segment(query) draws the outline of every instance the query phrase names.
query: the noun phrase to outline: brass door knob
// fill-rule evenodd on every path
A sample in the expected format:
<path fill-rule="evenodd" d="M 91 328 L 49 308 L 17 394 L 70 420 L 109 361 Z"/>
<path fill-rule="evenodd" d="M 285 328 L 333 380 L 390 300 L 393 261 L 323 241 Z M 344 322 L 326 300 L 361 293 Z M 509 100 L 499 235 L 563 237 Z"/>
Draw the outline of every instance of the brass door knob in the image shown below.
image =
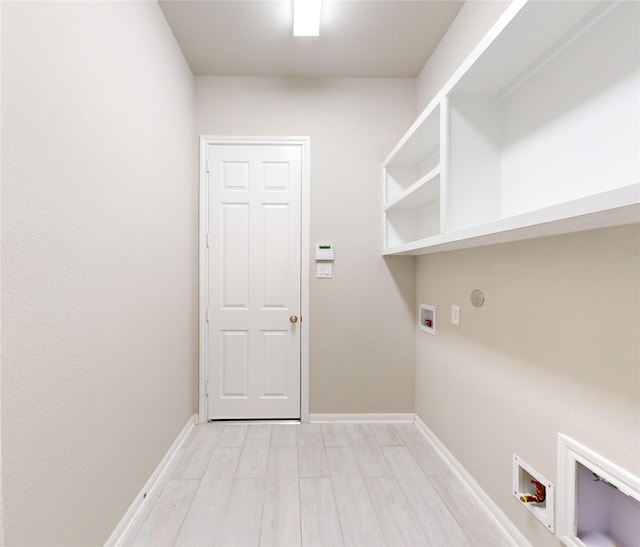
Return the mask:
<path fill-rule="evenodd" d="M 298 317 L 295 315 L 291 315 L 289 319 L 291 323 L 296 323 L 298 321 Z"/>

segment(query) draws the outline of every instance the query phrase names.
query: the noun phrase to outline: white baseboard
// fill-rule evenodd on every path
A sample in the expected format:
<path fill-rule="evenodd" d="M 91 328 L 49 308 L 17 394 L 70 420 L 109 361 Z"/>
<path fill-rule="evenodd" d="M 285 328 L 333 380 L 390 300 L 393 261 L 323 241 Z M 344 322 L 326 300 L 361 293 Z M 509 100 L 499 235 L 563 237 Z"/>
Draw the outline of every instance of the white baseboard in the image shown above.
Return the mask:
<path fill-rule="evenodd" d="M 178 454 L 181 447 L 191 430 L 197 422 L 198 415 L 194 414 L 188 421 L 171 446 L 157 467 L 134 500 L 131 505 L 106 542 L 105 547 L 117 546 L 121 544 L 149 504 L 150 499 L 161 490 L 168 479 L 168 472 Z"/>
<path fill-rule="evenodd" d="M 395 423 L 408 422 L 413 423 L 416 415 L 412 413 L 374 413 L 352 414 L 346 414 L 332 413 L 328 414 L 318 413 L 309 414 L 309 423 Z"/>
<path fill-rule="evenodd" d="M 471 475 L 419 417 L 415 414 L 415 423 L 419 430 L 424 434 L 427 439 L 440 454 L 454 472 L 465 484 L 476 499 L 478 505 L 484 509 L 486 513 L 503 532 L 511 538 L 514 546 L 523 547 L 530 546 L 531 544 L 484 491 Z"/>

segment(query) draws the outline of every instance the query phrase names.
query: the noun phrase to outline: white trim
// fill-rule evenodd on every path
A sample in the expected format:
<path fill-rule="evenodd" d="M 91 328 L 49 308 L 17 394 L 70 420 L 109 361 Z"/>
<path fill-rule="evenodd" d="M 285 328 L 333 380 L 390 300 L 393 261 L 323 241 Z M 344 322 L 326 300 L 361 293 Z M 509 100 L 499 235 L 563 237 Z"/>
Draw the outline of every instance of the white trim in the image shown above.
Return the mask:
<path fill-rule="evenodd" d="M 309 421 L 309 358 L 310 308 L 309 304 L 310 202 L 310 136 L 267 137 L 263 136 L 226 136 L 200 135 L 199 206 L 199 397 L 198 413 L 200 423 L 206 423 L 208 419 L 206 385 L 208 378 L 207 356 L 208 350 L 206 311 L 208 296 L 206 292 L 208 273 L 206 255 L 206 241 L 208 221 L 207 154 L 207 147 L 211 144 L 273 144 L 299 144 L 302 150 L 301 211 L 301 259 L 300 330 L 301 334 L 300 347 L 301 356 L 300 363 L 300 421 L 305 422 Z"/>
<path fill-rule="evenodd" d="M 310 288 L 310 208 L 311 204 L 310 197 L 310 137 L 301 137 L 297 139 L 302 145 L 302 171 L 301 206 L 301 317 L 300 327 L 301 331 L 301 337 L 300 406 L 300 421 L 309 422 L 309 388 L 310 350 Z"/>
<path fill-rule="evenodd" d="M 352 414 L 324 413 L 314 413 L 309 415 L 309 422 L 312 423 L 404 423 L 406 422 L 413 423 L 416 415 L 412 413 L 374 413 Z"/>
<path fill-rule="evenodd" d="M 271 420 L 267 420 L 259 419 L 261 420 L 251 419 L 222 419 L 220 420 L 214 420 L 208 423 L 218 425 L 257 425 L 255 424 L 264 425 L 270 425 L 274 426 L 287 425 L 300 425 L 302 420 L 277 419 Z"/>
<path fill-rule="evenodd" d="M 634 475 L 585 446 L 564 434 L 558 432 L 558 461 L 557 516 L 556 520 L 558 537 L 563 544 L 569 546 L 584 546 L 583 542 L 577 537 L 577 471 L 576 466 L 578 462 L 604 479 L 626 495 L 640 501 L 640 478 Z"/>
<path fill-rule="evenodd" d="M 104 546 L 116 546 L 123 545 L 125 540 L 135 524 L 149 507 L 149 502 L 156 494 L 160 492 L 169 478 L 169 471 L 184 442 L 194 426 L 198 423 L 196 413 L 188 421 L 175 440 L 159 464 L 136 497 L 106 542 Z"/>
<path fill-rule="evenodd" d="M 206 389 L 207 373 L 205 364 L 207 360 L 208 350 L 207 323 L 207 309 L 208 295 L 206 291 L 208 284 L 208 267 L 206 245 L 208 218 L 208 173 L 206 156 L 207 140 L 200 136 L 199 171 L 199 240 L 198 244 L 199 254 L 199 382 L 198 415 L 200 424 L 208 422 L 207 409 L 207 396 Z"/>
<path fill-rule="evenodd" d="M 511 540 L 514 546 L 523 547 L 532 545 L 530 543 L 485 492 L 472 476 L 418 416 L 415 415 L 415 422 L 418 428 L 433 446 L 440 454 L 452 470 L 465 484 L 474 497 L 477 504 L 484 509 L 487 515 Z"/>
<path fill-rule="evenodd" d="M 512 484 L 512 491 L 514 497 L 520 505 L 528 511 L 548 529 L 552 533 L 554 532 L 555 520 L 555 488 L 552 483 L 517 455 L 513 453 Z M 530 503 L 521 501 L 521 495 L 533 493 L 536 489 L 529 481 L 531 479 L 535 480 L 544 485 L 545 489 L 545 500 L 544 504 Z"/>

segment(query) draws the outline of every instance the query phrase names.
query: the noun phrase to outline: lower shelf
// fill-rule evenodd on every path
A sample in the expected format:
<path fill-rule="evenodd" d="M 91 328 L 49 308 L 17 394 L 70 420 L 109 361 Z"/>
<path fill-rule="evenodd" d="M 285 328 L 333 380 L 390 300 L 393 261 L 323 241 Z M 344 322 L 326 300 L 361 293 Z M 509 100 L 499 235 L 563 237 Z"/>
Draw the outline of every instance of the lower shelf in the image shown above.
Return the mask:
<path fill-rule="evenodd" d="M 636 223 L 640 223 L 640 184 L 634 184 L 596 195 L 507 218 L 451 232 L 436 235 L 385 249 L 382 255 L 417 255 L 469 248 L 569 233 Z"/>

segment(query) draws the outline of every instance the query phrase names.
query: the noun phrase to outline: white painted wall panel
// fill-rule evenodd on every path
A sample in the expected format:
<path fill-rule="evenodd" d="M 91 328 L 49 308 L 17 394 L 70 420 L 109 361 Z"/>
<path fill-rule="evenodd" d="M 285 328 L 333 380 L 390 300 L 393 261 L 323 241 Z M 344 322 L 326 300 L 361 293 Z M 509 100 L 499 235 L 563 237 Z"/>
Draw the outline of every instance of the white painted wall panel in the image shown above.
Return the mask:
<path fill-rule="evenodd" d="M 249 335 L 248 331 L 221 331 L 220 336 L 221 337 L 219 345 L 221 351 L 220 360 L 220 371 L 222 377 L 216 380 L 214 385 L 221 391 L 220 397 L 248 397 L 248 373 L 249 343 Z"/>
<path fill-rule="evenodd" d="M 284 397 L 290 395 L 287 384 L 289 363 L 289 339 L 290 333 L 287 331 L 261 331 L 262 343 L 262 352 L 261 350 L 264 383 L 261 392 L 261 397 Z"/>
<path fill-rule="evenodd" d="M 224 259 L 215 266 L 221 270 L 219 281 L 221 285 L 220 296 L 220 306 L 225 309 L 249 309 L 249 266 L 250 262 L 249 221 L 249 205 L 240 203 L 223 203 L 220 207 L 220 226 L 217 227 L 221 232 L 222 255 Z"/>
<path fill-rule="evenodd" d="M 262 246 L 263 266 L 264 270 L 262 278 L 264 282 L 261 308 L 279 308 L 283 309 L 286 307 L 288 288 L 291 281 L 289 277 L 290 272 L 288 267 L 289 263 L 288 241 L 289 231 L 289 209 L 287 204 L 262 204 L 262 233 L 263 239 Z"/>
<path fill-rule="evenodd" d="M 263 173 L 262 178 L 263 190 L 277 190 L 286 191 L 289 187 L 289 175 L 290 177 L 289 164 L 286 162 L 265 162 L 262 162 Z"/>
<path fill-rule="evenodd" d="M 249 162 L 235 161 L 225 161 L 221 163 L 222 173 L 220 179 L 221 190 L 248 190 L 249 186 Z"/>

